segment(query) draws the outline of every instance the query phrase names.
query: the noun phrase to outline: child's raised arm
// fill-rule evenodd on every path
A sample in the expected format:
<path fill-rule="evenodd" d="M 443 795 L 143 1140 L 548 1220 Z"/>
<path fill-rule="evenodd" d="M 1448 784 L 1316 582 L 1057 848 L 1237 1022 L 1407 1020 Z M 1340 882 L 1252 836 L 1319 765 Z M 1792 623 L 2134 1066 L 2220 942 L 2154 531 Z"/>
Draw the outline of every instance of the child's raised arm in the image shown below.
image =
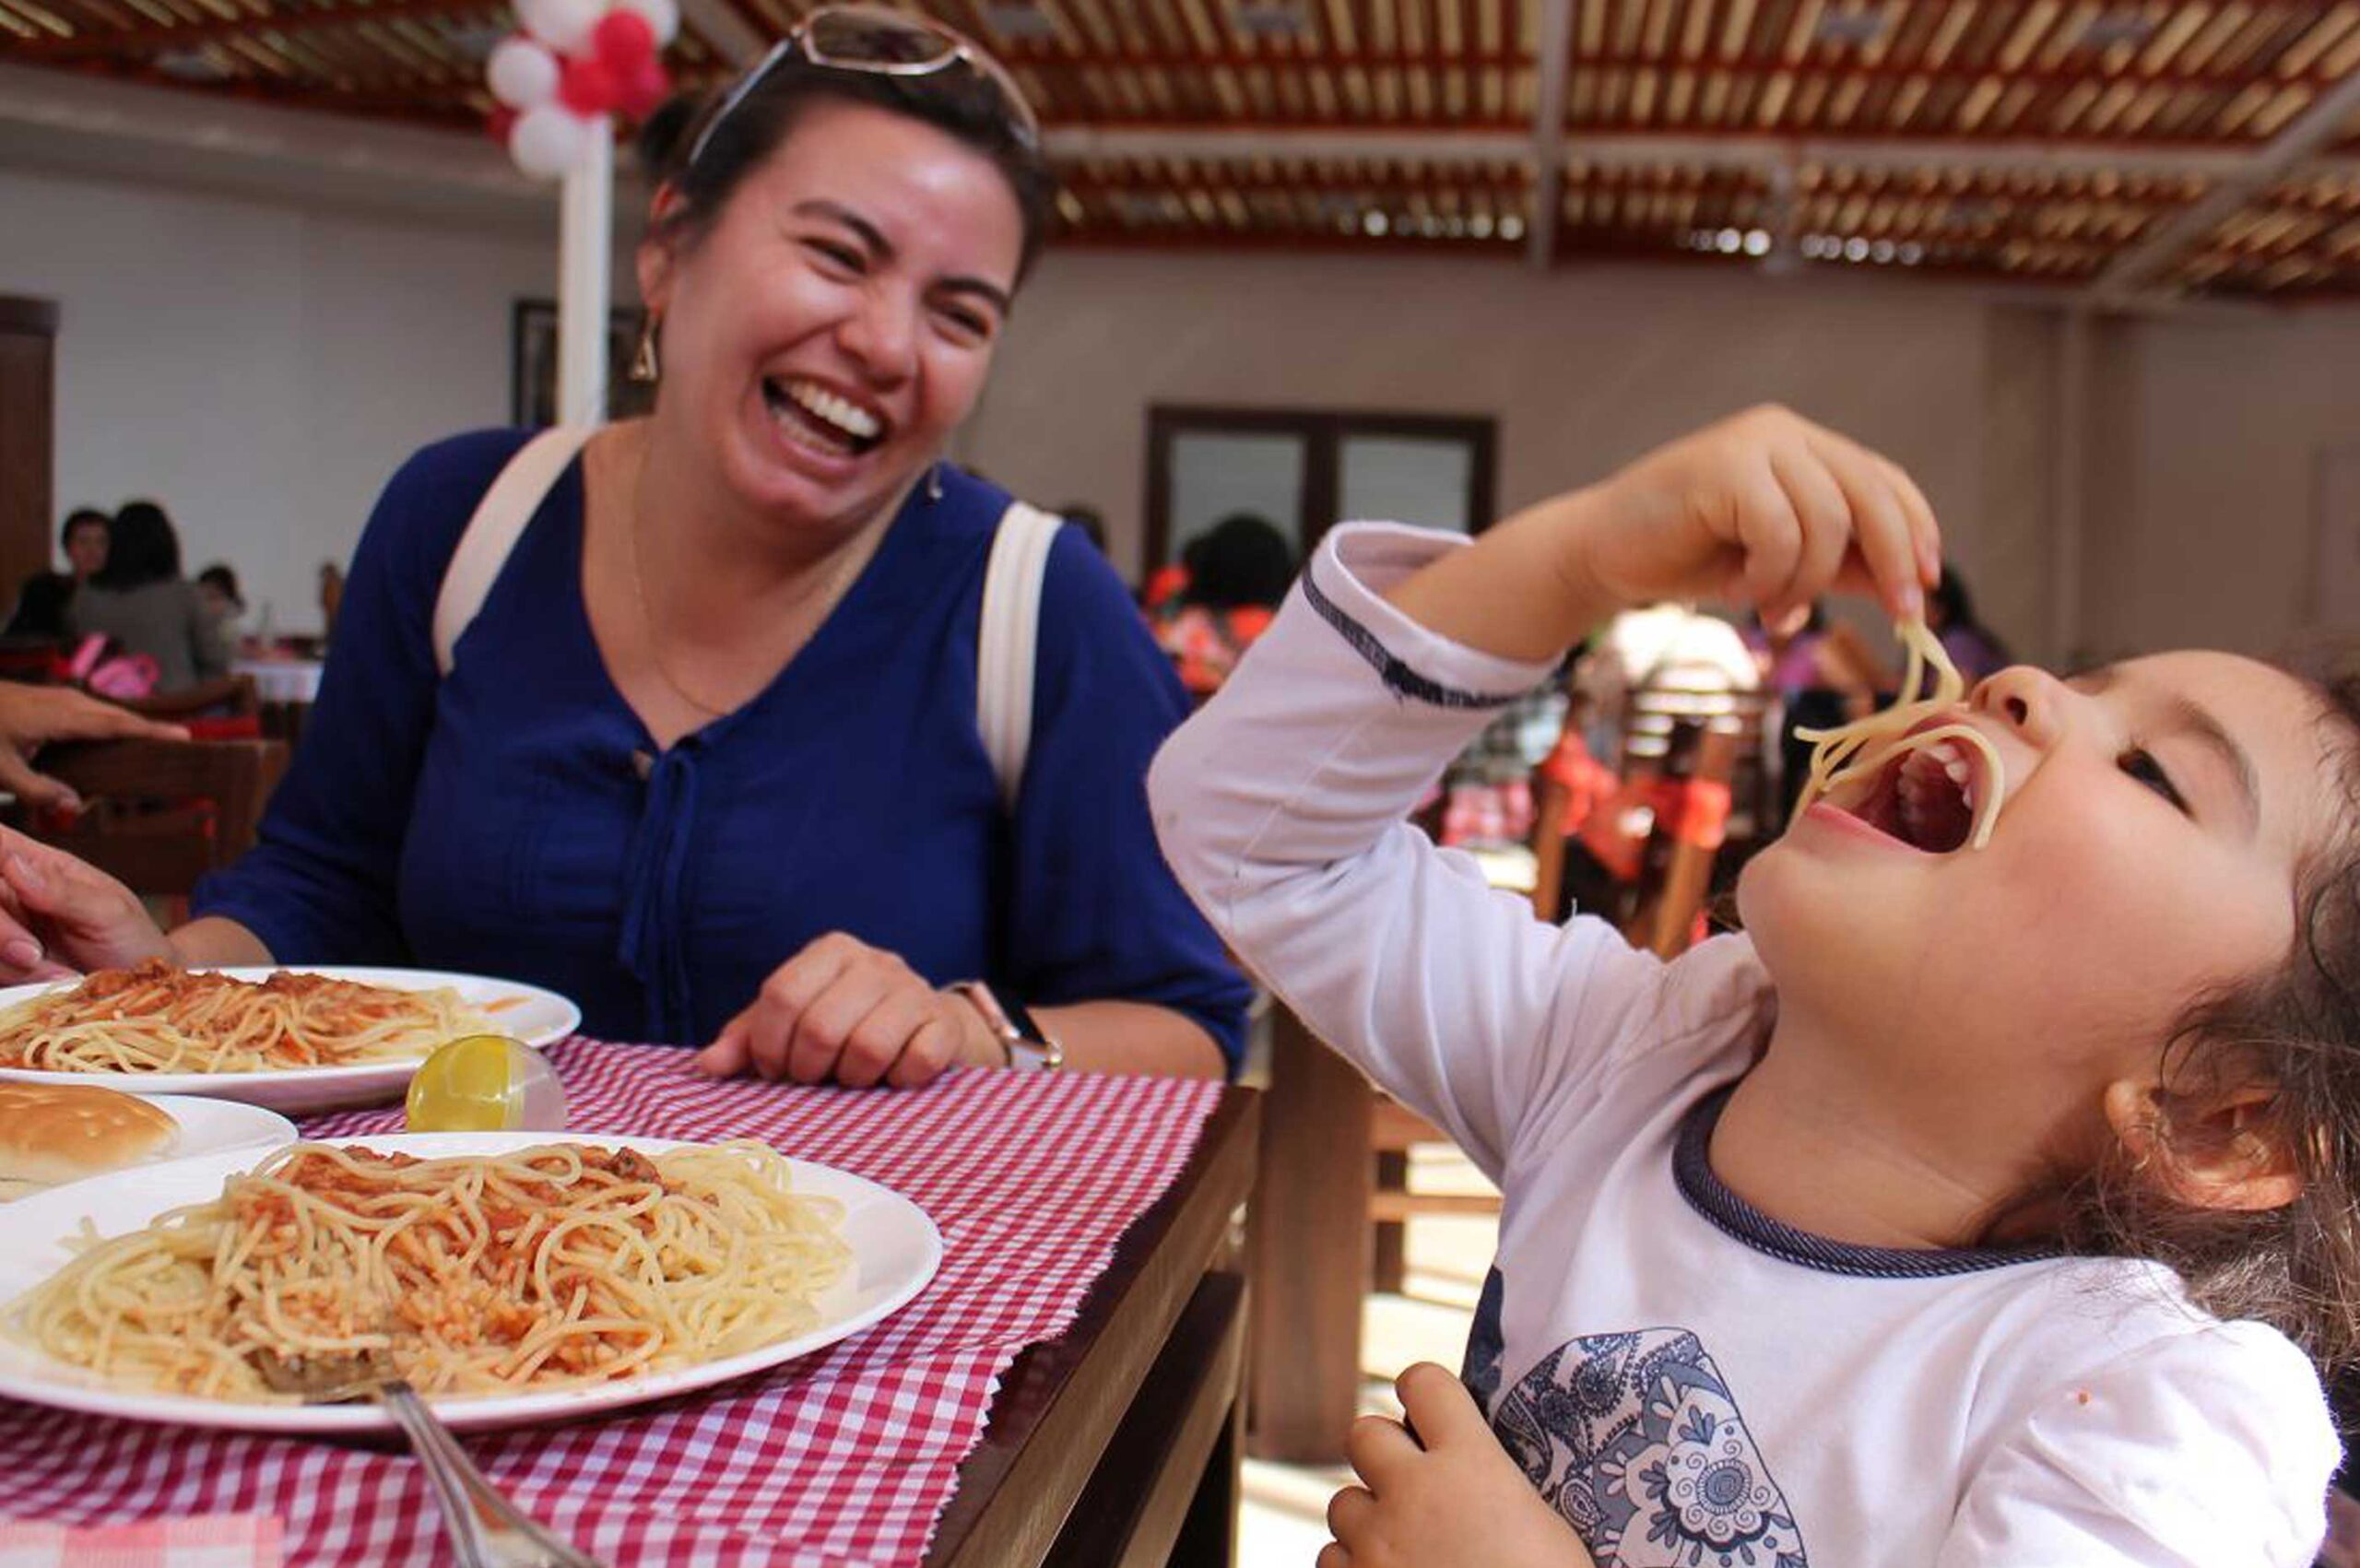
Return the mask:
<path fill-rule="evenodd" d="M 1489 890 L 1467 857 L 1437 852 L 1405 821 L 1422 792 L 1497 708 L 1546 679 L 1563 648 L 1615 609 L 1667 596 L 1740 593 L 1778 613 L 1836 584 L 1878 582 L 1894 606 L 1907 607 L 1940 552 L 1926 503 L 1890 463 L 1775 409 L 1745 415 L 1657 453 L 1603 484 L 1533 507 L 1471 543 L 1400 528 L 1352 526 L 1332 532 L 1277 619 L 1214 701 L 1170 739 L 1150 774 L 1157 832 L 1183 884 L 1235 951 L 1311 1028 L 1419 1112 L 1436 1120 L 1495 1178 L 1531 1114 L 1561 1104 L 1560 1089 L 1586 1083 L 1630 1039 L 1666 1043 L 1729 1021 L 1760 994 L 1751 970 L 1710 961 L 1687 972 L 1696 983 L 1665 988 L 1662 966 L 1595 921 L 1559 928 L 1533 919 L 1526 900 Z"/>
<path fill-rule="evenodd" d="M 1779 408 L 1761 408 L 1738 416 L 1654 452 L 1606 481 L 1533 506 L 1404 581 L 1387 595 L 1410 619 L 1444 638 L 1509 659 L 1550 658 L 1619 609 L 1670 599 L 1717 599 L 1753 606 L 1771 624 L 1802 613 L 1823 592 L 1874 592 L 1897 619 L 1922 618 L 1923 590 L 1938 579 L 1941 548 L 1931 509 L 1906 473 L 1886 458 Z"/>

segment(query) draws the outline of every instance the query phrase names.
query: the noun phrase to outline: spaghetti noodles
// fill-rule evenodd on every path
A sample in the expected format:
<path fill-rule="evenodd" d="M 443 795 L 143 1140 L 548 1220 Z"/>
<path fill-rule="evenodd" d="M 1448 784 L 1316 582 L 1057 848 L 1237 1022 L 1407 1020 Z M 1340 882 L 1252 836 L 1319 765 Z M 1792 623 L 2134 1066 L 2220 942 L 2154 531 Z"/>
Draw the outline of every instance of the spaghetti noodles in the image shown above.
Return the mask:
<path fill-rule="evenodd" d="M 1980 848 L 1988 843 L 2004 794 L 2004 766 L 1991 741 L 1972 725 L 1928 723 L 1965 700 L 1965 683 L 1939 641 L 1920 619 L 1899 622 L 1895 629 L 1908 657 L 1897 699 L 1893 705 L 1852 723 L 1826 729 L 1797 729 L 1798 737 L 1814 744 L 1810 775 L 1796 802 L 1796 818 L 1835 787 L 1871 780 L 1906 753 L 1952 741 L 1976 749 L 1985 762 L 1968 803 L 1974 815 L 1967 847 Z"/>
<path fill-rule="evenodd" d="M 764 1145 L 747 1141 L 643 1154 L 557 1143 L 501 1155 L 429 1159 L 300 1143 L 226 1183 L 220 1198 L 169 1212 L 141 1231 L 98 1244 L 12 1307 L 8 1329 L 59 1361 L 93 1370 L 118 1385 L 251 1402 L 277 1401 L 266 1367 L 319 1368 L 366 1356 L 431 1395 L 513 1394 L 601 1383 L 730 1356 L 816 1327 L 819 1294 L 844 1274 L 852 1254 L 836 1231 L 840 1205 L 792 1191 L 789 1161 Z"/>
<path fill-rule="evenodd" d="M 230 1073 L 335 1066 L 421 1056 L 450 1039 L 490 1031 L 490 1024 L 450 989 L 404 990 L 283 970 L 255 983 L 216 973 L 184 971 L 152 959 L 133 969 L 98 971 L 69 990 L 48 993 L 0 1012 L 0 1067 L 55 1071 L 147 1074 L 180 1072 Z"/>

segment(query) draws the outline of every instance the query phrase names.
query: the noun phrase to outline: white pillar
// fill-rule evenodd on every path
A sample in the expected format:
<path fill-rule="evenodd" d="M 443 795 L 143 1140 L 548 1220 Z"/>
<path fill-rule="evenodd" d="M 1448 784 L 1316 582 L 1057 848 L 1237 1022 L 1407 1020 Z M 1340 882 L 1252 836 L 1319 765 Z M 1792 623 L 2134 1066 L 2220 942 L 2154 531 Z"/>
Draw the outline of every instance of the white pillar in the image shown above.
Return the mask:
<path fill-rule="evenodd" d="M 609 319 L 613 144 L 608 125 L 602 120 L 584 163 L 565 177 L 562 187 L 559 296 L 559 343 L 558 412 L 561 423 L 593 425 L 603 421 L 608 381 L 608 324 Z"/>

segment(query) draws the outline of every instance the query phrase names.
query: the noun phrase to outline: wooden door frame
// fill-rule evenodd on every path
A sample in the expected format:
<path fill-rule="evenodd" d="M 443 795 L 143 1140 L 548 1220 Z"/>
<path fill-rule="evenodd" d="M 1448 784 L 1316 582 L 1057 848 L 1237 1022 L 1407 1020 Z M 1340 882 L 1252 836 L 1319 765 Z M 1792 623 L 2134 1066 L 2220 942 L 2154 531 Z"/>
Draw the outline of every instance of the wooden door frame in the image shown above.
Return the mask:
<path fill-rule="evenodd" d="M 28 351 L 41 383 L 34 407 L 9 410 L 9 426 L 0 435 L 0 604 L 13 604 L 19 587 L 30 575 L 52 569 L 52 531 L 56 523 L 55 470 L 55 345 L 61 316 L 59 306 L 52 300 L 0 294 L 0 338 L 8 339 L 11 362 Z"/>
<path fill-rule="evenodd" d="M 1494 418 L 1373 410 L 1323 410 L 1224 406 L 1154 404 L 1150 406 L 1146 468 L 1146 553 L 1143 576 L 1150 576 L 1167 561 L 1171 536 L 1170 493 L 1173 443 L 1182 434 L 1281 435 L 1300 438 L 1306 443 L 1304 478 L 1293 535 L 1305 558 L 1338 517 L 1342 442 L 1354 437 L 1420 439 L 1460 442 L 1472 448 L 1469 490 L 1469 532 L 1481 533 L 1493 519 L 1496 494 L 1497 422 Z"/>

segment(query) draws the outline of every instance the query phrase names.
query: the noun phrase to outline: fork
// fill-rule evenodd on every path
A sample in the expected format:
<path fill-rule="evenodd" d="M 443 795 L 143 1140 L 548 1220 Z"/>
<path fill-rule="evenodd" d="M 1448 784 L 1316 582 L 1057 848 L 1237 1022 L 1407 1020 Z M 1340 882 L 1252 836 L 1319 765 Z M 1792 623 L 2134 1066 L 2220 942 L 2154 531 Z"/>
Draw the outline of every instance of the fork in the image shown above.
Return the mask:
<path fill-rule="evenodd" d="M 264 1380 L 277 1391 L 300 1394 L 309 1403 L 340 1403 L 373 1397 L 396 1422 L 432 1484 L 458 1568 L 606 1568 L 602 1562 L 560 1539 L 522 1512 L 480 1472 L 454 1436 L 407 1381 L 394 1375 L 390 1358 L 379 1350 L 288 1359 L 260 1349 L 253 1359 Z"/>

